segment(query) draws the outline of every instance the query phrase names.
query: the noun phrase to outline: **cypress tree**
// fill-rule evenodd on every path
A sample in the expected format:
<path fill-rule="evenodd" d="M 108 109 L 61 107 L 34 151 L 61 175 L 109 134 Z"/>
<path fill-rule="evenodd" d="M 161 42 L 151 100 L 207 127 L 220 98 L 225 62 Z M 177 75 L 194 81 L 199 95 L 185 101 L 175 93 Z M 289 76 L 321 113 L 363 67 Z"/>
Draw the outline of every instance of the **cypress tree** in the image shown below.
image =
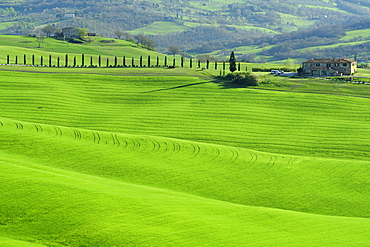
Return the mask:
<path fill-rule="evenodd" d="M 73 63 L 73 67 L 76 67 L 76 56 L 74 56 Z"/>
<path fill-rule="evenodd" d="M 49 67 L 52 67 L 52 57 L 53 56 L 49 55 Z"/>
<path fill-rule="evenodd" d="M 157 62 L 156 66 L 159 67 L 159 57 L 157 55 Z"/>
<path fill-rule="evenodd" d="M 215 68 L 214 66 L 215 70 L 217 70 L 217 66 L 218 66 L 217 62 L 215 62 Z"/>
<path fill-rule="evenodd" d="M 198 68 L 202 67 L 201 66 L 201 63 L 199 59 L 198 61 Z"/>
<path fill-rule="evenodd" d="M 65 57 L 65 67 L 68 67 L 68 54 L 66 54 Z"/>
<path fill-rule="evenodd" d="M 142 56 L 140 56 L 139 64 L 141 68 L 142 66 L 143 68 L 142 60 Z"/>
<path fill-rule="evenodd" d="M 150 67 L 151 66 L 150 55 L 148 55 L 148 61 L 147 66 Z"/>
<path fill-rule="evenodd" d="M 117 67 L 117 57 L 115 55 L 114 63 L 114 67 Z"/>
<path fill-rule="evenodd" d="M 24 56 L 24 65 L 26 65 L 27 61 L 25 53 Z"/>
<path fill-rule="evenodd" d="M 93 67 L 93 58 L 94 57 L 90 56 L 90 67 Z"/>
<path fill-rule="evenodd" d="M 193 59 L 191 58 L 190 57 L 189 66 L 191 69 L 192 67 Z"/>
<path fill-rule="evenodd" d="M 10 57 L 11 56 L 7 55 L 7 64 L 9 64 Z"/>
<path fill-rule="evenodd" d="M 239 61 L 238 66 L 238 71 L 241 71 L 241 65 Z"/>
<path fill-rule="evenodd" d="M 82 54 L 81 59 L 82 60 L 81 63 L 81 67 L 84 67 L 85 65 L 85 60 L 84 62 L 85 58 L 84 54 Z"/>
<path fill-rule="evenodd" d="M 132 56 L 132 67 L 135 67 L 134 58 Z"/>
<path fill-rule="evenodd" d="M 35 57 L 36 56 L 32 55 L 32 64 L 34 67 L 35 63 Z"/>
<path fill-rule="evenodd" d="M 60 67 L 60 57 L 58 57 L 57 60 L 57 67 Z"/>
<path fill-rule="evenodd" d="M 40 65 L 43 66 L 43 56 L 40 56 Z"/>
<path fill-rule="evenodd" d="M 106 61 L 106 67 L 109 67 L 109 58 L 107 58 Z"/>
<path fill-rule="evenodd" d="M 206 63 L 206 69 L 209 69 L 209 60 L 207 58 Z"/>
<path fill-rule="evenodd" d="M 123 66 L 126 67 L 126 59 L 124 55 L 123 58 Z"/>
<path fill-rule="evenodd" d="M 234 51 L 232 51 L 230 56 L 229 63 L 229 69 L 232 73 L 233 72 L 236 70 L 236 61 L 234 53 Z"/>
<path fill-rule="evenodd" d="M 15 64 L 18 64 L 18 56 L 15 56 Z"/>
<path fill-rule="evenodd" d="M 165 56 L 164 61 L 164 65 L 166 68 L 167 64 L 167 56 Z"/>
<path fill-rule="evenodd" d="M 185 57 L 181 56 L 181 66 L 183 69 L 184 65 L 184 58 Z"/>
<path fill-rule="evenodd" d="M 101 55 L 99 55 L 98 58 L 98 67 L 101 67 Z"/>
<path fill-rule="evenodd" d="M 171 66 L 175 67 L 176 63 L 176 59 L 174 57 L 173 60 L 173 65 Z"/>

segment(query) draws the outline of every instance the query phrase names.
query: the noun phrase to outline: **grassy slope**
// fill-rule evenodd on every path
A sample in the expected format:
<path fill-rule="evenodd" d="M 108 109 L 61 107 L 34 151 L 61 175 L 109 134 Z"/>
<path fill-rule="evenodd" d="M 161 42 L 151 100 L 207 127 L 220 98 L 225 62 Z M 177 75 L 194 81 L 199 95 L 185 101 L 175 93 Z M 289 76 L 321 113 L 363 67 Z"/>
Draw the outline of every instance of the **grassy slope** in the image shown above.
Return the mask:
<path fill-rule="evenodd" d="M 50 38 L 45 38 L 44 42 L 40 44 L 42 48 L 38 48 L 38 44 L 35 37 L 28 37 L 5 35 L 0 35 L 0 51 L 2 55 L 0 58 L 0 63 L 6 63 L 6 55 L 10 55 L 12 64 L 15 60 L 15 56 L 18 56 L 19 63 L 23 63 L 23 56 L 25 53 L 28 57 L 28 62 L 30 65 L 31 56 L 34 54 L 39 62 L 39 56 L 45 56 L 44 62 L 47 63 L 49 54 L 53 56 L 53 63 L 56 64 L 56 57 L 60 57 L 62 63 L 63 62 L 66 54 L 70 54 L 70 59 L 75 55 L 79 64 L 81 59 L 81 54 L 86 54 L 86 64 L 89 64 L 89 56 L 93 56 L 95 64 L 98 56 L 101 55 L 104 60 L 109 57 L 112 62 L 114 56 L 120 57 L 125 56 L 129 59 L 133 57 L 137 59 L 141 56 L 145 58 L 149 55 L 154 59 L 158 56 L 163 59 L 163 54 L 145 49 L 134 43 L 122 40 L 115 40 L 115 43 L 105 44 L 98 42 L 105 39 L 103 38 L 96 37 L 94 42 L 90 44 L 76 44 L 68 43 Z"/>
<path fill-rule="evenodd" d="M 155 22 L 143 28 L 140 28 L 133 31 L 130 31 L 130 34 L 134 35 L 135 34 L 139 34 L 143 33 L 149 35 L 161 35 L 169 33 L 178 32 L 182 32 L 190 29 L 189 27 L 183 26 L 172 22 L 158 21 L 160 22 Z"/>
<path fill-rule="evenodd" d="M 303 87 L 282 86 L 277 82 L 264 88 L 281 89 L 292 92 L 281 92 L 221 87 L 204 79 L 200 72 L 187 70 L 171 70 L 176 76 L 169 76 L 168 71 L 160 69 L 161 76 L 136 77 L 137 70 L 132 69 L 115 70 L 115 75 L 121 73 L 129 76 L 121 76 L 54 74 L 30 73 L 0 72 L 1 99 L 0 136 L 1 195 L 0 240 L 16 245 L 16 239 L 48 245 L 91 246 L 133 245 L 190 246 L 198 245 L 209 246 L 264 246 L 268 245 L 291 246 L 346 246 L 350 243 L 359 246 L 366 246 L 370 241 L 366 233 L 369 226 L 369 196 L 368 122 L 369 110 L 366 92 L 362 92 L 362 98 L 344 96 L 293 92 L 321 91 L 336 87 L 339 95 L 356 95 L 367 86 L 345 84 L 330 86 L 313 81 L 299 82 Z M 102 73 L 113 70 L 100 69 L 93 73 Z M 257 148 L 271 153 L 258 152 Z M 41 72 L 43 68 L 32 68 Z M 156 72 L 153 68 L 148 74 Z"/>

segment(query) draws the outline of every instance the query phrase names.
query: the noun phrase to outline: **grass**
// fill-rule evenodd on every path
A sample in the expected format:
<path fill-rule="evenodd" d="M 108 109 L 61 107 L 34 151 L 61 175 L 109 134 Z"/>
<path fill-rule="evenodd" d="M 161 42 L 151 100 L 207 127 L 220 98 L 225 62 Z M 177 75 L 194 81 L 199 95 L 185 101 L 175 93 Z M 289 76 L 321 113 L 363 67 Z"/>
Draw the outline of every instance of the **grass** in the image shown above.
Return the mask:
<path fill-rule="evenodd" d="M 135 34 L 139 34 L 143 33 L 149 35 L 162 35 L 175 32 L 181 32 L 186 31 L 190 29 L 189 27 L 183 26 L 172 22 L 158 21 L 160 22 L 155 22 L 143 28 L 135 29 L 137 30 L 130 31 L 130 34 L 134 35 Z"/>
<path fill-rule="evenodd" d="M 122 56 L 138 58 L 141 56 L 147 57 L 149 55 L 154 58 L 157 56 L 163 58 L 163 54 L 158 53 L 154 51 L 148 50 L 141 47 L 138 44 L 123 40 L 117 40 L 116 38 L 114 43 L 104 44 L 99 41 L 106 39 L 107 38 L 95 37 L 93 42 L 90 44 L 74 44 L 51 38 L 45 38 L 43 43 L 41 43 L 41 48 L 38 48 L 37 38 L 35 37 L 20 36 L 0 35 L 0 46 L 3 56 L 0 56 L 0 63 L 4 63 L 6 60 L 6 55 L 17 56 L 23 56 L 23 54 L 47 55 L 52 54 L 56 56 L 60 56 L 62 60 L 67 52 L 72 56 L 84 54 L 97 57 L 99 55 L 113 59 L 116 56 L 123 57 Z"/>
<path fill-rule="evenodd" d="M 369 130 L 368 123 L 370 114 L 368 85 L 336 83 L 321 80 L 284 78 L 260 73 L 261 79 L 270 83 L 257 88 L 237 88 L 215 83 L 210 76 L 217 72 L 186 69 L 140 68 L 113 69 L 49 68 L 2 66 L 0 73 L 0 170 L 1 189 L 0 197 L 0 243 L 10 246 L 295 246 L 367 246 L 370 241 L 367 232 L 370 226 L 369 216 Z"/>
<path fill-rule="evenodd" d="M 348 41 L 354 38 L 362 36 L 360 37 L 369 37 L 370 35 L 370 29 L 362 29 L 358 30 L 350 31 L 346 32 L 346 35 L 339 40 L 345 41 Z"/>
<path fill-rule="evenodd" d="M 0 24 L 0 30 L 6 29 L 12 26 L 18 22 L 3 22 L 1 23 Z"/>

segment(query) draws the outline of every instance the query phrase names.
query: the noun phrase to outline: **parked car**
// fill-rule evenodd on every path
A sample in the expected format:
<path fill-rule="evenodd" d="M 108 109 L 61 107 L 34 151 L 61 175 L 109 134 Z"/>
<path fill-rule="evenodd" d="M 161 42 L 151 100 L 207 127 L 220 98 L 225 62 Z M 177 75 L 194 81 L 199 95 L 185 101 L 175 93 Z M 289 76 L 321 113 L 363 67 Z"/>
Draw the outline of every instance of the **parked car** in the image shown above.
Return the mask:
<path fill-rule="evenodd" d="M 271 70 L 271 74 L 279 75 L 284 73 L 284 71 L 275 70 Z"/>

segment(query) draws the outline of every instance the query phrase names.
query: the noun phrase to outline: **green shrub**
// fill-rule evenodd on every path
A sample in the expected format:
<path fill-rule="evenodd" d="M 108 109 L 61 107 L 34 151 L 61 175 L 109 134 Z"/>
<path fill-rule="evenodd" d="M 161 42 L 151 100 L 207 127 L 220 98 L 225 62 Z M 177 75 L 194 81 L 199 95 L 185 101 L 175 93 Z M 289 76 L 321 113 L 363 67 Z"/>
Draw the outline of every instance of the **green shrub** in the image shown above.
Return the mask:
<path fill-rule="evenodd" d="M 227 77 L 231 82 L 233 84 L 247 86 L 257 86 L 258 84 L 258 77 L 255 75 L 249 72 L 242 72 L 240 73 L 230 73 L 226 75 L 226 79 Z"/>

